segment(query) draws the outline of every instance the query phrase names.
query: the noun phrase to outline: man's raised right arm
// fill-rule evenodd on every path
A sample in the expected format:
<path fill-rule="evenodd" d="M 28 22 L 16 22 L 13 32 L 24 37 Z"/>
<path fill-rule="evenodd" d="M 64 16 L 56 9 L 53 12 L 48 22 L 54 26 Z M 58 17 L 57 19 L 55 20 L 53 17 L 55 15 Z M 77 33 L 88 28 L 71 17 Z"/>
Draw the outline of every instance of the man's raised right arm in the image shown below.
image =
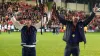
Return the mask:
<path fill-rule="evenodd" d="M 11 19 L 11 20 L 17 29 L 18 28 L 20 31 L 24 25 L 19 23 L 15 18 L 15 17 L 14 15 Z"/>
<path fill-rule="evenodd" d="M 64 25 L 68 24 L 69 23 L 71 22 L 66 20 L 65 19 L 64 15 L 61 14 L 59 15 L 58 11 L 56 11 L 57 15 L 55 16 L 57 16 L 59 21 Z"/>

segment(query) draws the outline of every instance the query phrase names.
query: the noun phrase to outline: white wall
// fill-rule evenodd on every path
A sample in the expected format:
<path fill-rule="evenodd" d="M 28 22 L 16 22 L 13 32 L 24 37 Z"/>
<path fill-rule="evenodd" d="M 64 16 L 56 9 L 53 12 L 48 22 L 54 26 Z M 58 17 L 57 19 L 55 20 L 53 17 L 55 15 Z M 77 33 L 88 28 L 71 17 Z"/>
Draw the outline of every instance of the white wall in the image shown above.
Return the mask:
<path fill-rule="evenodd" d="M 88 4 L 85 4 L 85 11 L 88 12 L 89 12 L 89 8 Z"/>
<path fill-rule="evenodd" d="M 36 5 L 36 2 L 31 1 L 27 1 L 27 3 L 33 5 L 33 6 Z"/>
<path fill-rule="evenodd" d="M 65 4 L 60 2 L 57 2 L 56 5 L 58 6 L 65 7 Z"/>
<path fill-rule="evenodd" d="M 61 2 L 61 0 L 54 0 L 54 2 Z"/>
<path fill-rule="evenodd" d="M 76 10 L 76 4 L 74 3 L 67 3 L 67 8 L 69 9 Z"/>
<path fill-rule="evenodd" d="M 84 4 L 78 4 L 76 5 L 77 9 L 75 10 L 80 10 L 84 11 Z"/>
<path fill-rule="evenodd" d="M 89 4 L 84 4 L 86 5 L 82 4 L 71 3 L 67 3 L 67 8 L 73 10 L 84 11 L 89 12 L 88 5 Z M 65 3 L 61 2 L 63 3 L 60 2 L 55 3 L 58 5 L 56 6 L 60 6 L 63 5 L 61 6 L 65 8 Z"/>
<path fill-rule="evenodd" d="M 3 2 L 7 2 L 12 0 L 6 0 Z M 0 4 L 2 1 L 3 0 L 0 0 Z"/>
<path fill-rule="evenodd" d="M 74 10 L 83 11 L 89 12 L 88 5 L 89 4 L 80 4 L 72 3 L 68 3 L 67 6 L 67 8 Z"/>

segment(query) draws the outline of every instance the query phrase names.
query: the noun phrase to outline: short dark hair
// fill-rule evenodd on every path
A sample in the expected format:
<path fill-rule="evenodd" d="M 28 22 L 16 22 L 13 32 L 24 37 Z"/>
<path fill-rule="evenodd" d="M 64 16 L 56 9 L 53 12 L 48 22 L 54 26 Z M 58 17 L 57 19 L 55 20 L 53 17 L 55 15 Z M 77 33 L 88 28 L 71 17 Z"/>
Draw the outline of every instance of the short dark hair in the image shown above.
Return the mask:
<path fill-rule="evenodd" d="M 29 19 L 27 20 L 31 20 L 31 17 L 28 16 L 24 18 L 24 20 Z"/>

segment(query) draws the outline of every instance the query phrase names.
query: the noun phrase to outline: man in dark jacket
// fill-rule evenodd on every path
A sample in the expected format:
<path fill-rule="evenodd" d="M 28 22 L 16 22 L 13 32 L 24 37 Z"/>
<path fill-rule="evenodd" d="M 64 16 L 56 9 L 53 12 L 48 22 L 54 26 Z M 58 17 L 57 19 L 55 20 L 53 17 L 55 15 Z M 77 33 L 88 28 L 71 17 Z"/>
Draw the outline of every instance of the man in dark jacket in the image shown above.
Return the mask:
<path fill-rule="evenodd" d="M 65 53 L 64 56 L 70 56 L 72 54 L 74 56 L 79 56 L 80 49 L 79 48 L 79 42 L 82 42 L 83 40 L 84 44 L 86 44 L 86 40 L 84 32 L 84 28 L 87 24 L 88 25 L 95 15 L 95 13 L 97 9 L 98 8 L 94 8 L 92 13 L 90 17 L 87 19 L 83 21 L 78 20 L 78 18 L 75 19 L 74 17 L 72 21 L 68 21 L 64 19 L 66 18 L 62 15 L 59 15 L 58 11 L 57 14 L 59 20 L 62 24 L 67 26 L 66 30 L 65 31 L 63 39 L 66 43 L 67 45 L 65 49 Z"/>
<path fill-rule="evenodd" d="M 25 18 L 24 21 L 25 19 L 25 24 L 20 24 L 15 18 L 15 17 L 14 15 L 11 19 L 16 28 L 19 28 L 17 29 L 21 30 L 21 38 L 22 52 L 22 56 L 36 56 L 36 52 L 35 48 L 36 44 L 36 38 L 37 28 L 38 30 L 41 26 L 41 20 L 39 23 L 32 25 L 32 22 L 30 17 Z M 46 20 L 43 21 L 46 22 Z M 43 24 L 43 23 L 42 22 L 42 24 Z"/>

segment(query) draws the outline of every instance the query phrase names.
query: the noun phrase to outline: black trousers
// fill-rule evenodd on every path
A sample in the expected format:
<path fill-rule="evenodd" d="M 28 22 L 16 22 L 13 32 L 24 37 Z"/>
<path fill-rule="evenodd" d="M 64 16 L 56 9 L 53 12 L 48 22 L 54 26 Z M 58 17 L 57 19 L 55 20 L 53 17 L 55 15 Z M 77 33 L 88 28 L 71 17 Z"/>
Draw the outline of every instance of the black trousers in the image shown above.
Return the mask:
<path fill-rule="evenodd" d="M 22 50 L 22 56 L 36 56 L 36 52 L 35 47 L 23 47 Z"/>
<path fill-rule="evenodd" d="M 70 56 L 72 53 L 72 56 L 79 56 L 80 51 L 79 46 L 79 44 L 73 44 L 75 45 L 69 44 L 67 44 L 65 50 L 64 56 Z"/>
<path fill-rule="evenodd" d="M 55 34 L 55 28 L 53 28 L 53 34 Z"/>
<path fill-rule="evenodd" d="M 8 34 L 10 34 L 10 30 L 8 30 Z"/>

